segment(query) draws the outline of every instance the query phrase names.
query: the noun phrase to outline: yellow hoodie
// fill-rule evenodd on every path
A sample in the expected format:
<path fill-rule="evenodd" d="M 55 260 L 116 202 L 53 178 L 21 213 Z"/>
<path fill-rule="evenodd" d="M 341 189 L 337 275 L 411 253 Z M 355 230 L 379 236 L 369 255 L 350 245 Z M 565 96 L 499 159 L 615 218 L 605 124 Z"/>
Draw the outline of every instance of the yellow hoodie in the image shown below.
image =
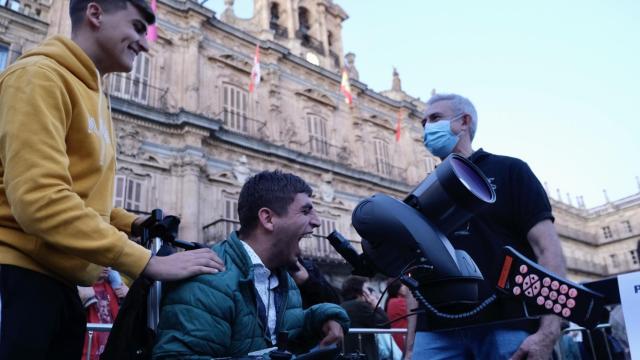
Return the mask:
<path fill-rule="evenodd" d="M 151 257 L 149 251 L 129 240 L 124 231 L 128 232 L 135 216 L 112 206 L 115 169 L 115 138 L 107 99 L 101 90 L 101 80 L 93 61 L 71 40 L 57 35 L 23 56 L 0 75 L 0 264 L 10 264 L 40 272 L 60 279 L 70 284 L 90 285 L 97 280 L 102 266 L 111 266 L 131 277 L 138 277 Z"/>

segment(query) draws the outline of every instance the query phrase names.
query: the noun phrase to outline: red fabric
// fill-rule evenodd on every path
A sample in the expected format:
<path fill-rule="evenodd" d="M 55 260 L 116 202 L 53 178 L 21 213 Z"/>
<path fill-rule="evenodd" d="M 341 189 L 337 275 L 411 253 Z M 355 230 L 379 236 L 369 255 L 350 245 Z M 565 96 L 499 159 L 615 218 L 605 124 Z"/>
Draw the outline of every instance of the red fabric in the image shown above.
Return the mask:
<path fill-rule="evenodd" d="M 259 44 L 257 44 L 255 50 L 254 58 L 254 62 L 250 76 L 249 93 L 253 93 L 256 87 L 260 82 L 261 78 L 260 57 L 260 51 Z"/>
<path fill-rule="evenodd" d="M 92 285 L 96 295 L 97 302 L 90 305 L 87 309 L 87 323 L 105 323 L 112 324 L 117 316 L 119 308 L 117 296 L 109 283 L 104 281 Z M 88 333 L 85 336 L 85 342 L 83 352 L 83 360 L 99 359 L 99 355 L 103 352 L 106 345 L 109 333 L 107 332 L 94 332 L 92 337 L 91 356 L 87 359 Z"/>
<path fill-rule="evenodd" d="M 399 142 L 401 134 L 401 128 L 402 114 L 401 110 L 398 110 L 397 116 L 396 129 L 395 135 L 396 137 L 396 142 Z"/>
<path fill-rule="evenodd" d="M 387 305 L 387 315 L 390 321 L 392 321 L 406 315 L 407 313 L 407 308 L 406 299 L 402 297 L 397 298 L 391 298 Z M 391 334 L 400 349 L 404 352 L 405 348 L 405 334 Z M 406 318 L 393 322 L 391 325 L 392 328 L 407 328 L 408 324 L 408 320 Z"/>
<path fill-rule="evenodd" d="M 345 98 L 345 102 L 349 105 L 352 105 L 353 101 L 353 97 L 351 89 L 350 84 L 348 73 L 346 69 L 342 69 L 342 75 L 340 87 L 340 90 L 343 94 Z"/>

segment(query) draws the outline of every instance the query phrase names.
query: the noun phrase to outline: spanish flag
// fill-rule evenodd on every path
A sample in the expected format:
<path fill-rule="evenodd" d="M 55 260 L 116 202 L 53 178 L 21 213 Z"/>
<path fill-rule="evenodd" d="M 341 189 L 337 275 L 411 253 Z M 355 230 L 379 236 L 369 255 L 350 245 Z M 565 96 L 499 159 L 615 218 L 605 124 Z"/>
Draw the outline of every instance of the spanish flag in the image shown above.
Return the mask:
<path fill-rule="evenodd" d="M 340 90 L 345 97 L 345 101 L 348 105 L 352 105 L 353 99 L 350 85 L 349 78 L 347 70 L 343 68 L 342 73 L 342 77 L 341 81 Z"/>
<path fill-rule="evenodd" d="M 261 78 L 260 59 L 260 49 L 257 43 L 255 50 L 254 58 L 254 62 L 251 73 L 250 78 L 249 89 L 249 93 L 253 93 L 255 89 L 260 82 Z"/>

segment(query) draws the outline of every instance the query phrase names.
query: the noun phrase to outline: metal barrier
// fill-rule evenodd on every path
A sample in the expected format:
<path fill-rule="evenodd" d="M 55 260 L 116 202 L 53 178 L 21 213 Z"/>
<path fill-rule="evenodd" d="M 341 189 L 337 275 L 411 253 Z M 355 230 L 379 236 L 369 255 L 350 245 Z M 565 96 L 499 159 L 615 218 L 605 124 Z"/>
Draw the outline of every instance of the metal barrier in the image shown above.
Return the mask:
<path fill-rule="evenodd" d="M 590 353 L 591 359 L 604 360 L 614 360 L 611 350 L 606 331 L 611 328 L 611 324 L 602 324 L 597 326 L 594 330 L 589 331 L 588 329 L 579 327 L 567 329 L 563 331 L 563 336 L 572 332 L 579 332 L 584 335 L 587 341 L 582 341 L 585 350 Z M 374 328 L 350 328 L 349 334 L 358 334 L 359 350 L 362 353 L 362 336 L 366 334 L 404 334 L 406 337 L 407 329 L 401 328 L 382 329 Z M 108 332 L 112 329 L 112 324 L 87 323 L 88 340 L 87 355 L 91 354 L 92 339 L 95 332 Z M 606 358 L 599 357 L 597 350 L 601 350 L 594 345 L 594 333 L 602 337 Z M 561 359 L 565 359 L 565 351 L 559 341 L 555 346 L 555 350 Z M 345 350 L 343 341 L 342 348 L 343 354 Z M 391 336 L 389 341 L 394 341 Z M 393 348 L 392 343 L 389 348 Z"/>
<path fill-rule="evenodd" d="M 588 357 L 585 359 L 603 360 L 612 360 L 614 359 L 608 335 L 607 330 L 611 328 L 611 324 L 599 324 L 595 329 L 591 330 L 580 327 L 568 328 L 563 331 L 563 336 L 576 332 L 582 334 L 583 338 L 582 343 L 574 341 L 574 343 L 578 349 L 582 348 Z M 560 359 L 566 358 L 565 354 L 566 350 L 562 344 L 562 339 L 556 343 L 555 349 L 556 353 L 560 355 Z M 603 344 L 603 348 L 596 346 L 596 339 L 597 339 L 599 344 Z M 602 337 L 599 339 L 595 338 L 597 336 Z M 581 355 L 580 353 L 581 359 L 584 359 Z"/>
<path fill-rule="evenodd" d="M 349 328 L 349 334 L 358 334 L 359 344 L 360 344 L 359 349 L 362 353 L 362 335 L 369 334 L 406 334 L 408 329 L 400 328 L 387 329 L 367 328 Z M 92 339 L 95 332 L 108 332 L 112 329 L 112 324 L 87 323 L 88 340 L 87 354 L 90 358 L 91 351 Z M 394 341 L 392 337 L 390 337 L 390 341 Z M 343 352 L 345 351 L 343 342 Z M 394 346 L 389 346 L 392 348 Z M 90 360 L 89 358 L 86 360 Z"/>
<path fill-rule="evenodd" d="M 86 360 L 91 360 L 92 341 L 94 332 L 111 332 L 112 324 L 89 323 L 87 325 L 87 353 L 86 351 L 87 356 Z"/>
<path fill-rule="evenodd" d="M 377 328 L 350 328 L 348 334 L 357 334 L 358 338 L 358 352 L 363 353 L 362 343 L 362 339 L 363 335 L 370 334 L 374 335 L 379 334 L 402 334 L 406 336 L 407 332 L 406 328 L 388 328 L 383 329 Z M 393 347 L 395 341 L 392 336 L 389 336 L 389 347 L 391 350 L 392 354 L 391 358 L 394 359 Z M 346 353 L 345 345 L 345 341 L 342 344 L 342 353 Z M 403 354 L 401 350 L 400 356 L 402 359 Z"/>

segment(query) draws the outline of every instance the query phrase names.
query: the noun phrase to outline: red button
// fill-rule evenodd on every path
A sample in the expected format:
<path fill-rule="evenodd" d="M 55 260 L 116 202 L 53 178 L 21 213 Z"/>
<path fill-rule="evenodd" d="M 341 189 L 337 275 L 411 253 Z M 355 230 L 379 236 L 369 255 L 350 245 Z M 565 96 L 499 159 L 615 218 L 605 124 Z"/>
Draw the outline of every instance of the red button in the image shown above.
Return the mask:
<path fill-rule="evenodd" d="M 555 291 L 551 291 L 549 294 L 549 298 L 552 300 L 556 300 L 556 299 L 558 295 Z"/>
<path fill-rule="evenodd" d="M 575 304 L 575 300 L 571 299 L 568 299 L 566 303 L 567 307 L 570 308 L 574 308 Z"/>
<path fill-rule="evenodd" d="M 566 284 L 562 284 L 559 289 L 560 293 L 565 294 L 566 294 L 568 290 L 568 286 Z"/>
<path fill-rule="evenodd" d="M 560 285 L 558 281 L 553 281 L 551 284 L 551 288 L 554 290 L 557 290 L 558 289 Z"/>
<path fill-rule="evenodd" d="M 576 289 L 574 288 L 570 288 L 572 289 L 569 289 L 568 293 L 570 297 L 574 298 L 576 297 L 578 293 Z"/>
<path fill-rule="evenodd" d="M 521 284 L 523 281 L 523 277 L 521 275 L 517 275 L 515 278 L 515 282 L 518 284 Z"/>
<path fill-rule="evenodd" d="M 564 295 L 560 295 L 557 300 L 559 304 L 564 304 L 566 301 L 566 296 Z"/>
<path fill-rule="evenodd" d="M 571 314 L 571 310 L 568 308 L 564 308 L 562 311 L 562 316 L 567 317 L 569 317 Z"/>
<path fill-rule="evenodd" d="M 538 305 L 542 305 L 546 302 L 545 301 L 544 297 L 540 296 L 538 296 L 537 299 L 537 303 Z"/>
<path fill-rule="evenodd" d="M 553 311 L 556 313 L 560 313 L 561 309 L 562 311 L 562 306 L 558 304 L 555 304 L 553 307 Z"/>
<path fill-rule="evenodd" d="M 527 272 L 528 268 L 527 266 L 523 264 L 523 265 L 520 266 L 520 273 L 524 274 L 525 273 Z"/>
<path fill-rule="evenodd" d="M 551 282 L 551 279 L 549 277 L 545 277 L 542 282 L 543 282 L 544 287 L 545 286 L 549 286 Z"/>

